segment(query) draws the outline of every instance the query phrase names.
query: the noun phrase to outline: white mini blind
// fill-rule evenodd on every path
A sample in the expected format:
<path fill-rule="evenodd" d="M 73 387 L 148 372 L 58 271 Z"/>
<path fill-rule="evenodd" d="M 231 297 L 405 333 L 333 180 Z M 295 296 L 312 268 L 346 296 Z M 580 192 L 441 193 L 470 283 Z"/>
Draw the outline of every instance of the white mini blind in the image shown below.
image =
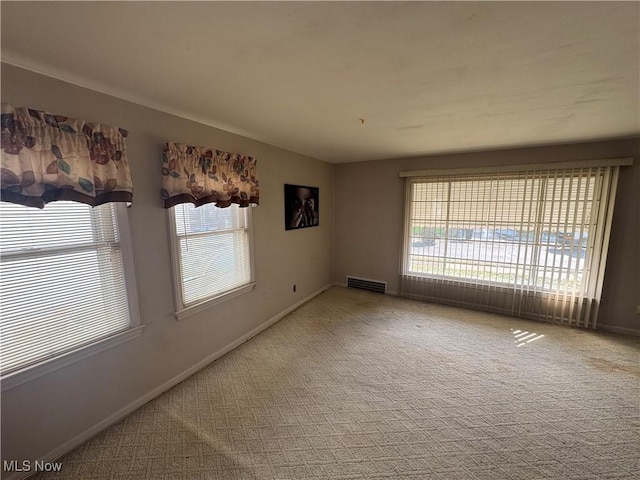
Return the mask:
<path fill-rule="evenodd" d="M 595 328 L 601 293 L 619 166 L 590 167 L 582 168 L 544 169 L 505 173 L 449 175 L 407 179 L 407 198 L 401 290 L 404 295 L 436 302 L 481 309 L 530 318 Z"/>
<path fill-rule="evenodd" d="M 110 203 L 94 208 L 81 203 L 60 201 L 49 203 L 42 210 L 0 201 L 0 221 L 1 363 L 2 375 L 36 364 L 131 328 L 122 256 L 115 209 L 125 205 Z"/>
<path fill-rule="evenodd" d="M 220 208 L 211 203 L 196 208 L 191 203 L 184 203 L 172 207 L 176 239 L 181 301 L 181 307 L 184 308 L 231 291 L 252 281 L 248 208 L 241 208 L 235 204 L 225 208 Z"/>

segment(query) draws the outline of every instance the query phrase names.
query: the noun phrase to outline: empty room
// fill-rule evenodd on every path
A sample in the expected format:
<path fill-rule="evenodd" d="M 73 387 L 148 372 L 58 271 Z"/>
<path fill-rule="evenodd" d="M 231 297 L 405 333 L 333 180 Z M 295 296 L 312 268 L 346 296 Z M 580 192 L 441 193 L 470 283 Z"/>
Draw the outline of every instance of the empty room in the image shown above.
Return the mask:
<path fill-rule="evenodd" d="M 210 479 L 636 479 L 640 472 L 640 2 L 36 2 L 1 1 L 0 357 L 1 479 Z"/>

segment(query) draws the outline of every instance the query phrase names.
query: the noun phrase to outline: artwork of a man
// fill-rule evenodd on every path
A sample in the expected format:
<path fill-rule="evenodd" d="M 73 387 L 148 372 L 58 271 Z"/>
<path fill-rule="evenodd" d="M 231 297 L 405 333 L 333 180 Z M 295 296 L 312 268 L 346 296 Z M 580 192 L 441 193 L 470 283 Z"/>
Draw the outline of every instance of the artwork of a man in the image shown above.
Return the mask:
<path fill-rule="evenodd" d="M 315 226 L 319 225 L 319 221 L 318 188 L 292 185 L 285 185 L 285 226 L 287 230 Z"/>

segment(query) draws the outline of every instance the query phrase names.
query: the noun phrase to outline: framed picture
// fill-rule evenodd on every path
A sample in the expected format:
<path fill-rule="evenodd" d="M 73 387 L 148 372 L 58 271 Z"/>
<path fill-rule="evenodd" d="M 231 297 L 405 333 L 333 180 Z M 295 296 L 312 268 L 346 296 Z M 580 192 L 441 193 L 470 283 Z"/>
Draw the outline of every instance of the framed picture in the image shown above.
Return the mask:
<path fill-rule="evenodd" d="M 285 230 L 297 229 L 302 228 L 317 226 L 319 225 L 319 188 L 315 187 L 285 184 L 284 186 L 285 212 Z"/>

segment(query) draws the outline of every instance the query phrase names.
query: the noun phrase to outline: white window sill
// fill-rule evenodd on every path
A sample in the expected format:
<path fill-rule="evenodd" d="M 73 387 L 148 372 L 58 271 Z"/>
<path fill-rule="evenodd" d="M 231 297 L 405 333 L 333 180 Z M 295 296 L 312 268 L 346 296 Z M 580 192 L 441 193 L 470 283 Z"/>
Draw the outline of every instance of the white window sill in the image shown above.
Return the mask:
<path fill-rule="evenodd" d="M 250 283 L 203 301 L 184 308 L 176 312 L 175 315 L 177 320 L 182 320 L 206 310 L 213 306 L 239 296 L 243 294 L 254 290 L 257 282 L 252 282 Z"/>
<path fill-rule="evenodd" d="M 4 392 L 17 386 L 86 358 L 94 355 L 100 352 L 138 337 L 142 334 L 145 325 L 141 325 L 108 337 L 58 356 L 51 358 L 17 371 L 9 373 L 4 376 L 0 379 L 0 391 Z"/>

